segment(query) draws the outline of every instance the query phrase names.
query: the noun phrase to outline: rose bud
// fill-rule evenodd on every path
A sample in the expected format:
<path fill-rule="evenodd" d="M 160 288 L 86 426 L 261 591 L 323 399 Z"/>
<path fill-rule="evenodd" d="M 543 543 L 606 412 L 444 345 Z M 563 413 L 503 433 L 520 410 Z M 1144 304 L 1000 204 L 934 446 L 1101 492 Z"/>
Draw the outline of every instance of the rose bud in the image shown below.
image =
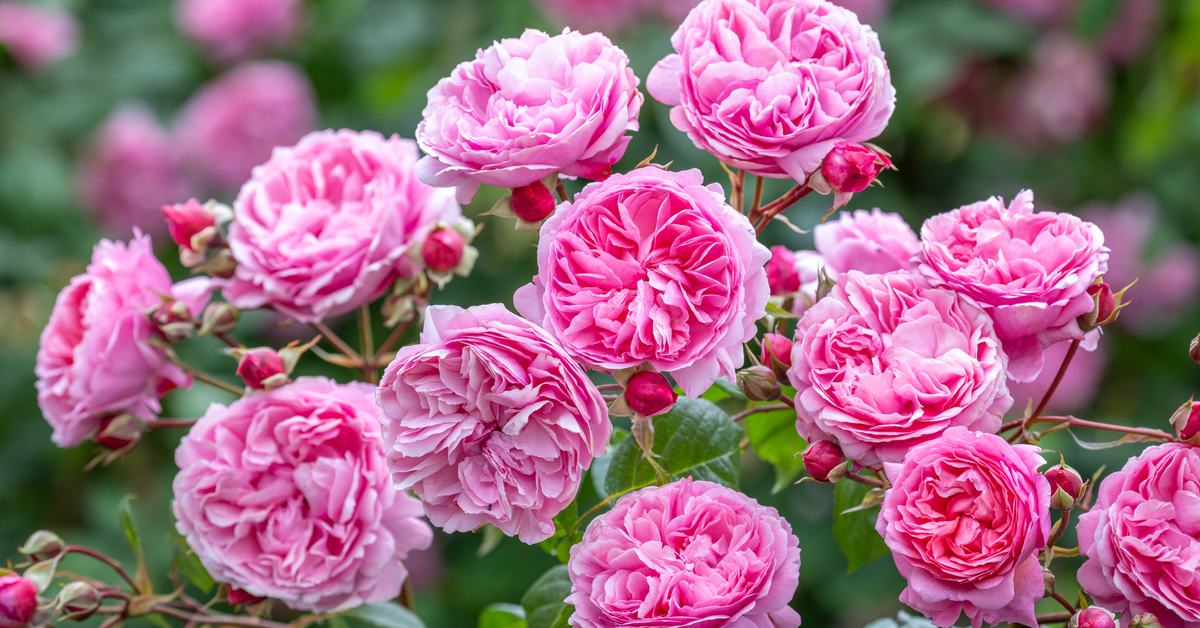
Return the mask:
<path fill-rule="evenodd" d="M 866 189 L 882 170 L 892 165 L 889 157 L 856 142 L 838 142 L 826 156 L 821 167 L 821 174 L 833 191 L 844 193 L 856 193 Z"/>
<path fill-rule="evenodd" d="M 239 588 L 232 586 L 228 588 L 227 597 L 228 604 L 247 606 L 256 604 L 266 599 L 265 597 L 255 596 Z"/>
<path fill-rule="evenodd" d="M 100 594 L 91 584 L 81 581 L 75 581 L 66 585 L 59 594 L 57 608 L 63 619 L 72 619 L 78 621 L 83 621 L 92 615 L 100 606 Z"/>
<path fill-rule="evenodd" d="M 1103 608 L 1093 606 L 1082 610 L 1073 615 L 1068 623 L 1068 628 L 1116 628 L 1115 618 L 1115 614 L 1110 612 Z"/>
<path fill-rule="evenodd" d="M 780 398 L 782 394 L 782 388 L 772 369 L 763 365 L 755 365 L 742 370 L 737 373 L 738 388 L 752 401 L 772 401 Z"/>
<path fill-rule="evenodd" d="M 145 429 L 145 424 L 132 414 L 126 413 L 107 417 L 101 420 L 100 429 L 94 441 L 111 451 L 121 451 L 136 443 L 141 437 Z"/>
<path fill-rule="evenodd" d="M 1154 614 L 1146 612 L 1142 612 L 1133 615 L 1127 628 L 1162 628 L 1161 622 Z"/>
<path fill-rule="evenodd" d="M 185 203 L 164 206 L 162 210 L 167 222 L 169 232 L 172 238 L 179 246 L 191 251 L 202 251 L 207 243 L 202 243 L 194 240 L 196 235 L 210 228 L 214 229 L 208 236 L 215 235 L 215 218 L 203 205 L 193 198 Z"/>
<path fill-rule="evenodd" d="M 233 331 L 240 316 L 240 311 L 234 306 L 227 302 L 216 302 L 208 304 L 201 317 L 201 325 L 198 335 L 217 334 L 225 334 Z"/>
<path fill-rule="evenodd" d="M 248 387 L 256 389 L 269 389 L 286 383 L 287 372 L 282 357 L 273 349 L 266 347 L 236 350 L 235 355 L 239 360 L 237 369 L 235 373 L 241 377 Z"/>
<path fill-rule="evenodd" d="M 779 380 L 786 380 L 786 371 L 791 365 L 791 353 L 793 346 L 793 341 L 782 335 L 770 333 L 764 336 L 760 358 L 762 364 L 771 368 Z"/>
<path fill-rule="evenodd" d="M 1055 591 L 1056 583 L 1056 578 L 1052 571 L 1049 568 L 1042 566 L 1042 572 L 1045 596 L 1052 596 Z"/>
<path fill-rule="evenodd" d="M 535 181 L 528 185 L 514 189 L 511 198 L 512 209 L 519 220 L 529 223 L 537 223 L 548 217 L 555 210 L 555 200 L 549 189 L 540 181 Z"/>
<path fill-rule="evenodd" d="M 822 483 L 831 482 L 830 476 L 833 471 L 845 462 L 844 455 L 839 445 L 832 441 L 818 441 L 811 444 L 804 452 L 802 456 L 804 468 L 814 480 Z"/>
<path fill-rule="evenodd" d="M 1189 348 L 1189 354 L 1192 359 L 1200 365 L 1200 334 L 1192 339 Z"/>
<path fill-rule="evenodd" d="M 626 402 L 635 413 L 649 417 L 665 413 L 673 407 L 677 399 L 677 395 L 665 375 L 656 371 L 639 371 L 631 376 L 626 386 L 624 394 Z"/>
<path fill-rule="evenodd" d="M 775 246 L 770 249 L 772 257 L 766 266 L 766 273 L 771 295 L 784 295 L 796 293 L 801 289 L 801 276 L 797 264 L 795 254 L 785 246 Z"/>
<path fill-rule="evenodd" d="M 443 273 L 451 271 L 459 264 L 463 256 L 465 244 L 462 236 L 458 231 L 448 228 L 439 228 L 430 233 L 422 245 L 422 255 L 426 266 L 434 272 Z"/>
<path fill-rule="evenodd" d="M 1179 440 L 1190 445 L 1200 445 L 1200 403 L 1190 400 L 1178 408 L 1171 418 L 1171 423 Z"/>
<path fill-rule="evenodd" d="M 60 555 L 66 548 L 65 542 L 56 534 L 47 530 L 41 530 L 36 532 L 27 539 L 25 543 L 18 551 L 29 556 L 37 561 L 43 561 Z"/>
<path fill-rule="evenodd" d="M 1127 286 L 1115 294 L 1107 283 L 1099 282 L 1088 286 L 1087 293 L 1092 297 L 1094 304 L 1093 310 L 1079 317 L 1079 326 L 1085 332 L 1110 324 L 1115 321 L 1120 310 L 1129 303 L 1122 303 L 1123 295 L 1133 284 Z"/>
<path fill-rule="evenodd" d="M 37 586 L 32 582 L 16 573 L 0 577 L 0 628 L 19 628 L 26 625 L 33 617 L 37 608 Z"/>
<path fill-rule="evenodd" d="M 1044 475 L 1050 484 L 1051 500 L 1050 504 L 1052 508 L 1065 511 L 1073 509 L 1076 501 L 1082 497 L 1084 481 L 1080 475 L 1073 468 L 1061 463 L 1047 470 Z"/>

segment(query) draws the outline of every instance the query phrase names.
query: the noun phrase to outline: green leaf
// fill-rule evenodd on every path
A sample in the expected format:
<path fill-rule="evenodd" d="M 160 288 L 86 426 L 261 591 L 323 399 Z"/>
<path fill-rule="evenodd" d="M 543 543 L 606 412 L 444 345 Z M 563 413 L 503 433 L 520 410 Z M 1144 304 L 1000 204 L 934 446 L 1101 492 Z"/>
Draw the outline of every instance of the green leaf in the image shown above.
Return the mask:
<path fill-rule="evenodd" d="M 215 585 L 215 582 L 198 558 L 188 545 L 186 540 L 172 525 L 170 532 L 172 543 L 173 559 L 184 577 L 194 585 L 206 593 L 210 593 Z"/>
<path fill-rule="evenodd" d="M 411 611 L 395 602 L 385 602 L 373 604 L 365 604 L 349 610 L 339 616 L 344 619 L 353 626 L 358 625 L 363 625 L 375 628 L 425 628 L 423 622 Z"/>
<path fill-rule="evenodd" d="M 492 525 L 488 524 L 482 527 L 481 531 L 483 538 L 479 547 L 476 553 L 476 557 L 482 557 L 487 555 L 496 548 L 505 537 L 504 533 L 498 528 Z"/>
<path fill-rule="evenodd" d="M 582 532 L 578 530 L 571 534 L 572 529 L 577 527 L 578 519 L 578 500 L 572 502 L 553 519 L 555 526 L 554 536 L 537 544 L 544 550 L 557 558 L 561 562 L 565 564 L 569 558 L 570 548 L 582 540 Z"/>
<path fill-rule="evenodd" d="M 852 573 L 860 567 L 888 553 L 888 549 L 883 540 L 874 528 L 879 511 L 878 507 L 842 514 L 843 512 L 860 506 L 871 487 L 849 480 L 843 480 L 836 483 L 833 528 L 835 540 L 849 561 L 848 573 Z"/>
<path fill-rule="evenodd" d="M 142 545 L 138 531 L 132 515 L 132 501 L 136 496 L 128 493 L 120 502 L 118 508 L 118 515 L 120 526 L 134 551 L 137 567 L 134 577 L 135 583 L 139 593 L 149 594 L 153 592 L 149 574 L 147 568 Z"/>
<path fill-rule="evenodd" d="M 526 628 L 525 610 L 522 606 L 502 603 L 494 603 L 486 607 L 481 613 L 478 620 L 478 628 Z"/>
<path fill-rule="evenodd" d="M 520 602 L 524 610 L 528 628 L 566 628 L 568 620 L 574 611 L 573 606 L 566 604 L 565 600 L 571 591 L 571 584 L 566 565 L 558 565 L 545 572 L 527 591 Z"/>
<path fill-rule="evenodd" d="M 726 413 L 710 401 L 681 398 L 669 413 L 652 418 L 655 431 L 653 452 L 659 456 L 657 461 L 673 479 L 686 477 L 713 482 L 737 489 L 740 471 L 740 444 L 744 432 Z M 656 474 L 633 438 L 627 438 L 619 445 L 610 464 L 605 482 L 606 494 L 615 495 L 655 484 Z"/>
<path fill-rule="evenodd" d="M 759 457 L 774 466 L 777 478 L 772 492 L 777 493 L 792 483 L 803 470 L 803 460 L 797 454 L 806 448 L 806 442 L 798 433 L 795 427 L 796 415 L 795 410 L 781 410 L 781 411 L 758 413 L 747 416 L 745 422 L 747 434 Z"/>

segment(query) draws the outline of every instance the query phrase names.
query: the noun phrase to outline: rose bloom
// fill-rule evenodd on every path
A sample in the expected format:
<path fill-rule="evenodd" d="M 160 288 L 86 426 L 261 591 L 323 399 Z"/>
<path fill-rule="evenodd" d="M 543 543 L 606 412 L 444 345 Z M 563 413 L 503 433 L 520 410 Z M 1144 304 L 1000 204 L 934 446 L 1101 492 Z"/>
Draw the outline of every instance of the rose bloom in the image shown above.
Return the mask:
<path fill-rule="evenodd" d="M 210 293 L 210 280 L 200 277 L 173 285 L 165 266 L 154 257 L 150 239 L 138 232 L 128 244 L 103 240 L 95 246 L 87 272 L 74 277 L 58 296 L 48 322 L 42 333 L 36 364 L 38 403 L 46 419 L 54 429 L 52 440 L 60 447 L 74 447 L 95 436 L 104 417 L 127 412 L 147 421 L 156 417 L 161 410 L 159 398 L 171 389 L 190 386 L 191 378 L 164 357 L 164 350 L 148 342 L 161 336 L 145 313 L 168 296 L 186 303 L 194 316 L 201 314 Z"/>
<path fill-rule="evenodd" d="M 1108 108 L 1111 80 L 1106 62 L 1091 45 L 1063 35 L 1050 35 L 1038 44 L 1030 64 L 1009 88 L 1007 112 L 1005 125 L 1010 137 L 1025 147 L 1034 148 L 1077 141 L 1102 122 Z"/>
<path fill-rule="evenodd" d="M 1139 456 L 1128 461 L 1122 470 L 1106 477 L 1100 486 L 1096 503 L 1080 517 L 1077 527 L 1081 555 L 1088 557 L 1078 574 L 1080 585 L 1097 603 L 1112 611 L 1120 611 L 1123 626 L 1133 614 L 1145 612 L 1153 613 L 1165 628 L 1200 628 L 1200 578 L 1196 577 L 1200 553 L 1200 449 L 1183 444 L 1172 443 L 1149 447 Z"/>
<path fill-rule="evenodd" d="M 469 202 L 481 183 L 503 188 L 520 188 L 557 172 L 570 177 L 604 179 L 624 153 L 630 138 L 625 131 L 636 131 L 643 98 L 626 54 L 600 33 L 584 34 L 567 30 L 555 37 L 529 28 L 519 39 L 505 39 L 477 52 L 475 60 L 462 63 L 428 92 L 428 102 L 417 130 L 417 140 L 425 154 L 418 166 L 420 180 L 441 187 L 456 186 L 460 202 Z"/>
<path fill-rule="evenodd" d="M 237 190 L 251 175 L 252 169 L 270 158 L 275 146 L 291 146 L 314 128 L 317 115 L 315 97 L 307 76 L 297 67 L 281 61 L 262 61 L 243 64 L 202 87 L 185 105 L 175 125 L 175 133 L 187 164 L 205 184 L 217 191 Z"/>
<path fill-rule="evenodd" d="M 269 306 L 301 322 L 315 322 L 353 309 L 378 297 L 396 279 L 419 271 L 418 254 L 408 255 L 440 221 L 451 225 L 462 216 L 452 193 L 427 186 L 415 178 L 416 143 L 394 136 L 386 139 L 376 132 L 343 130 L 311 132 L 294 147 L 276 149 L 270 160 L 257 168 L 237 197 L 229 235 L 230 248 L 238 263 L 236 274 L 224 291 L 226 298 L 241 310 Z"/>
<path fill-rule="evenodd" d="M 573 586 L 566 602 L 575 606 L 569 624 L 577 628 L 611 628 L 634 626 L 709 628 L 798 628 L 801 617 L 788 605 L 798 585 L 800 550 L 790 525 L 774 508 L 765 507 L 740 492 L 713 483 L 686 478 L 663 486 L 642 489 L 623 496 L 611 510 L 591 521 L 580 543 L 572 547 L 567 569 Z"/>
<path fill-rule="evenodd" d="M 855 271 L 842 276 L 831 293 L 815 305 L 797 322 L 789 379 L 796 389 L 797 431 L 808 441 L 835 439 L 849 458 L 863 466 L 900 461 L 910 448 L 937 437 L 951 427 L 959 426 L 994 433 L 1012 402 L 1006 387 L 1004 356 L 990 318 L 969 299 L 950 290 L 929 287 L 918 277 L 903 271 L 871 276 Z"/>
<path fill-rule="evenodd" d="M 378 410 L 371 398 L 373 386 L 358 382 L 342 385 L 322 377 L 305 377 L 271 392 L 254 392 L 227 406 L 213 403 L 185 437 L 174 455 L 180 470 L 174 480 L 174 511 L 178 529 L 207 570 L 216 579 L 255 596 L 277 598 L 296 610 L 331 612 L 396 598 L 408 573 L 401 561 L 410 551 L 430 546 L 433 531 L 420 518 L 420 502 L 392 487 L 383 459 Z"/>
<path fill-rule="evenodd" d="M 878 208 L 871 211 L 857 210 L 851 214 L 843 212 L 838 221 L 819 224 L 813 229 L 815 248 L 838 274 L 856 270 L 868 274 L 880 274 L 898 270 L 908 270 L 912 259 L 920 249 L 920 240 L 899 214 L 881 212 Z"/>
<path fill-rule="evenodd" d="M 20 65 L 34 69 L 46 67 L 71 54 L 78 45 L 79 29 L 77 23 L 69 13 L 58 9 L 17 1 L 2 1 L 0 5 L 0 44 Z"/>
<path fill-rule="evenodd" d="M 253 55 L 284 45 L 298 33 L 303 17 L 303 2 L 299 0 L 181 0 L 176 7 L 176 23 L 181 31 L 217 60 L 226 60 Z"/>
<path fill-rule="evenodd" d="M 469 531 L 490 524 L 530 545 L 554 535 L 553 518 L 575 499 L 583 474 L 595 456 L 603 455 L 612 430 L 603 397 L 587 375 L 546 332 L 495 303 L 466 309 L 450 306 L 429 306 L 420 343 L 402 348 L 387 369 L 377 391 L 377 400 L 383 411 L 384 451 L 397 488 L 412 491 L 421 499 L 432 523 L 448 532 Z"/>
<path fill-rule="evenodd" d="M 1077 351 L 1044 411 L 1048 414 L 1070 414 L 1085 408 L 1095 396 L 1102 382 L 1107 362 L 1107 355 L 1102 344 L 1093 351 Z M 1032 382 L 1008 381 L 1009 392 L 1015 401 L 1009 413 L 1015 418 L 1022 418 L 1030 403 L 1036 408 L 1055 378 L 1069 348 L 1069 343 L 1059 343 L 1045 349 L 1045 367 Z M 1125 309 L 1120 314 L 1125 316 Z"/>
<path fill-rule="evenodd" d="M 929 218 L 921 229 L 922 245 L 918 256 L 919 272 L 935 285 L 949 287 L 976 300 L 995 321 L 996 334 L 1003 342 L 1009 361 L 1009 376 L 1019 381 L 1031 381 L 1043 368 L 1043 349 L 1062 340 L 1085 338 L 1075 319 L 1093 309 L 1095 304 L 1086 291 L 1093 280 L 1107 272 L 1108 249 L 1104 245 L 1104 234 L 1095 226 L 1067 213 L 1034 212 L 1033 193 L 1024 189 L 1006 208 L 1001 198 L 995 197 Z M 1086 349 L 1092 349 L 1099 334 L 1090 334 Z"/>
<path fill-rule="evenodd" d="M 154 236 L 166 235 L 166 227 L 161 210 L 163 206 L 185 201 L 191 194 L 183 174 L 179 155 L 169 135 L 158 123 L 152 111 L 140 104 L 126 104 L 114 112 L 96 132 L 77 169 L 77 188 L 82 203 L 99 221 L 107 233 L 127 237 L 135 226 Z"/>
<path fill-rule="evenodd" d="M 822 0 L 707 0 L 690 13 L 671 39 L 676 52 L 660 61 L 648 76 L 647 88 L 658 101 L 673 106 L 670 119 L 677 128 L 687 133 L 694 143 L 727 164 L 761 176 L 807 180 L 837 141 L 867 142 L 884 130 L 894 106 L 895 93 L 876 33 L 859 22 L 852 12 Z"/>
<path fill-rule="evenodd" d="M 1051 529 L 1049 510 L 1050 485 L 1037 468 L 1045 463 L 1039 448 L 1029 445 L 1010 445 L 1000 437 L 957 427 L 947 430 L 940 438 L 913 448 L 901 463 L 885 463 L 885 471 L 893 486 L 887 490 L 876 525 L 908 585 L 899 600 L 930 618 L 936 626 L 951 627 L 965 611 L 974 628 L 979 628 L 983 622 L 996 626 L 1007 622 L 1036 626 L 1034 603 L 1045 595 L 1042 573 L 1037 554 L 1046 547 Z"/>
<path fill-rule="evenodd" d="M 603 369 L 622 369 L 648 362 L 657 370 L 670 372 L 688 397 L 698 397 L 722 374 L 731 379 L 744 360 L 742 345 L 756 335 L 756 321 L 763 317 L 770 292 L 764 268 L 771 253 L 758 242 L 746 216 L 726 204 L 720 185 L 704 186 L 701 171 L 670 172 L 654 167 L 645 167 L 586 187 L 571 203 L 563 203 L 541 229 L 538 250 L 539 274 L 513 296 L 518 312 L 549 330 L 579 361 Z"/>

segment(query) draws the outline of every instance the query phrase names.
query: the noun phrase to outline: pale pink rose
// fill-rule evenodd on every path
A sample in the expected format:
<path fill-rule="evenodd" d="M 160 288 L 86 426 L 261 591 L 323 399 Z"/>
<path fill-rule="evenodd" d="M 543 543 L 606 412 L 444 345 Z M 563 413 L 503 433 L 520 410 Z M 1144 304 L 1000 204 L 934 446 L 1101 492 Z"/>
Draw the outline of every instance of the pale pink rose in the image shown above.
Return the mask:
<path fill-rule="evenodd" d="M 566 602 L 575 608 L 568 624 L 576 628 L 614 628 L 630 626 L 653 626 L 657 628 L 798 628 L 801 617 L 788 605 L 798 586 L 800 551 L 790 524 L 773 508 L 763 506 L 742 493 L 713 483 L 686 478 L 666 485 L 642 489 L 621 497 L 613 508 L 590 523 L 580 543 L 571 548 L 568 572 L 573 585 Z"/>
<path fill-rule="evenodd" d="M 1060 25 L 1071 17 L 1079 0 L 983 0 L 988 4 L 998 10 L 1023 20 L 1037 25 L 1046 26 Z"/>
<path fill-rule="evenodd" d="M 534 0 L 534 3 L 553 23 L 583 32 L 615 32 L 622 31 L 634 24 L 641 15 L 647 0 L 612 0 L 601 2 L 594 0 Z"/>
<path fill-rule="evenodd" d="M 420 271 L 420 243 L 439 221 L 453 225 L 462 213 L 451 192 L 430 187 L 416 179 L 417 148 L 415 142 L 368 131 L 329 130 L 310 133 L 294 147 L 276 149 L 270 160 L 257 168 L 236 199 L 229 235 L 230 248 L 238 263 L 236 274 L 224 291 L 227 299 L 242 310 L 269 306 L 301 322 L 313 322 L 351 310 L 376 298 L 396 279 Z"/>
<path fill-rule="evenodd" d="M 1020 381 L 1032 381 L 1043 368 L 1043 349 L 1057 342 L 1070 339 L 1085 339 L 1076 319 L 1094 308 L 1093 300 L 1086 292 L 1089 285 L 1108 270 L 1108 251 L 1099 227 L 1066 213 L 1034 212 L 1033 193 L 1024 189 L 1006 208 L 1001 198 L 995 197 L 929 218 L 921 228 L 922 245 L 918 258 L 919 272 L 935 285 L 949 287 L 974 299 L 995 321 L 996 334 L 1004 342 L 1010 377 Z M 1086 348 L 1092 349 L 1099 334 L 1090 334 Z"/>
<path fill-rule="evenodd" d="M 839 273 L 857 270 L 867 274 L 880 274 L 898 270 L 908 270 L 912 259 L 920 249 L 920 240 L 899 214 L 881 212 L 878 208 L 871 211 L 859 210 L 852 213 L 843 212 L 837 222 L 827 222 L 817 225 L 813 231 L 816 250 L 822 255 L 832 269 Z"/>
<path fill-rule="evenodd" d="M 677 26 L 682 23 L 693 8 L 700 4 L 700 0 L 643 0 L 653 7 L 655 13 L 661 16 L 666 23 L 672 26 Z M 860 22 L 871 23 L 884 16 L 889 8 L 892 0 L 831 0 L 833 4 L 849 9 L 856 14 Z"/>
<path fill-rule="evenodd" d="M 299 32 L 303 17 L 303 0 L 180 0 L 176 7 L 175 21 L 179 29 L 202 48 L 210 57 L 222 61 L 254 55 L 285 45 Z"/>
<path fill-rule="evenodd" d="M 382 410 L 384 453 L 396 487 L 419 496 L 432 523 L 447 532 L 468 531 L 490 524 L 530 545 L 554 535 L 554 517 L 575 499 L 583 475 L 595 456 L 603 455 L 612 431 L 603 397 L 587 375 L 545 331 L 494 303 L 465 309 L 453 306 L 429 306 L 420 343 L 403 348 L 387 369 L 375 395 Z"/>
<path fill-rule="evenodd" d="M 1090 44 L 1058 33 L 1045 37 L 1038 45 L 1029 66 L 1009 85 L 1004 124 L 1012 138 L 1020 144 L 1032 148 L 1076 141 L 1098 126 L 1106 114 L 1110 97 L 1110 75 L 1106 63 Z"/>
<path fill-rule="evenodd" d="M 1131 615 L 1143 612 L 1153 613 L 1165 628 L 1200 628 L 1200 511 L 1200 448 L 1176 443 L 1150 446 L 1139 456 L 1128 461 L 1121 471 L 1109 475 L 1100 485 L 1096 503 L 1079 518 L 1077 529 L 1081 555 L 1088 557 L 1078 574 L 1079 584 L 1099 605 L 1121 613 L 1121 626 L 1128 626 Z"/>
<path fill-rule="evenodd" d="M 148 309 L 163 302 L 163 297 L 174 297 L 187 304 L 193 315 L 199 315 L 209 297 L 209 280 L 201 277 L 173 285 L 165 266 L 154 257 L 150 239 L 138 232 L 128 244 L 103 240 L 96 246 L 86 273 L 76 276 L 58 296 L 48 323 L 42 333 L 36 366 L 39 407 L 54 430 L 52 440 L 60 447 L 74 447 L 95 436 L 104 417 L 127 412 L 145 420 L 154 419 L 161 410 L 159 398 L 174 387 L 188 387 L 192 379 L 164 357 L 164 349 L 149 342 L 162 337 L 146 315 Z"/>
<path fill-rule="evenodd" d="M 647 87 L 656 100 L 673 107 L 670 118 L 677 128 L 687 133 L 697 147 L 709 152 L 728 165 L 763 176 L 806 181 L 835 144 L 842 141 L 865 142 L 882 133 L 894 108 L 895 93 L 876 33 L 859 22 L 852 12 L 822 0 L 707 0 L 692 11 L 671 39 L 676 52 L 660 61 L 648 76 Z"/>
<path fill-rule="evenodd" d="M 643 98 L 626 54 L 600 33 L 583 34 L 567 29 L 555 37 L 529 28 L 519 39 L 505 39 L 477 52 L 475 60 L 461 63 L 428 93 L 428 102 L 417 130 L 417 140 L 426 154 L 417 166 L 421 180 L 440 187 L 457 187 L 459 202 L 468 203 L 482 183 L 503 188 L 520 188 L 553 174 L 602 180 L 611 172 L 611 166 L 621 158 L 631 137 L 625 131 L 636 131 Z"/>
<path fill-rule="evenodd" d="M 166 235 L 166 225 L 161 211 L 163 206 L 182 202 L 192 195 L 183 174 L 179 155 L 169 135 L 158 123 L 152 111 L 140 104 L 126 104 L 114 112 L 96 132 L 78 165 L 77 186 L 82 203 L 96 218 L 107 233 L 126 237 L 137 227 L 154 236 Z"/>
<path fill-rule="evenodd" d="M 317 116 L 315 98 L 309 80 L 300 68 L 281 61 L 260 61 L 243 64 L 204 86 L 186 103 L 175 124 L 174 132 L 187 165 L 203 183 L 218 192 L 236 190 L 249 178 L 254 167 L 268 160 L 276 146 L 291 146 L 314 128 Z"/>
<path fill-rule="evenodd" d="M 975 628 L 985 622 L 994 626 L 1009 622 L 1036 627 L 1034 603 L 1044 596 L 1044 583 L 1037 553 L 1046 547 L 1051 529 L 1049 510 L 1050 485 L 1037 468 L 1045 463 L 1039 448 L 1029 445 L 1010 445 L 1000 437 L 955 426 L 939 438 L 912 449 L 902 463 L 885 463 L 885 471 L 893 486 L 887 490 L 876 525 L 907 584 L 899 600 L 930 618 L 936 626 L 951 627 L 964 611 Z"/>
<path fill-rule="evenodd" d="M 959 426 L 987 432 L 996 431 L 1012 402 L 1005 384 L 1005 358 L 991 320 L 972 300 L 947 289 L 928 287 L 921 278 L 905 271 L 873 276 L 854 271 L 842 276 L 831 293 L 813 306 L 797 323 L 788 381 L 796 388 L 797 431 L 808 441 L 836 440 L 850 459 L 864 466 L 900 461 L 910 448 L 938 437 L 949 428 Z"/>
<path fill-rule="evenodd" d="M 331 612 L 396 598 L 408 573 L 401 561 L 413 550 L 430 546 L 433 532 L 421 518 L 420 502 L 392 486 L 382 453 L 378 407 L 372 401 L 373 385 L 357 382 L 341 385 L 322 377 L 304 377 L 271 392 L 254 392 L 226 406 L 213 403 L 182 441 L 174 456 L 180 469 L 173 482 L 176 526 L 212 577 L 255 596 L 277 598 L 296 610 Z"/>
<path fill-rule="evenodd" d="M 35 69 L 46 67 L 71 54 L 78 45 L 79 29 L 77 23 L 70 14 L 55 8 L 16 1 L 2 1 L 0 5 L 0 45 L 21 65 Z"/>
<path fill-rule="evenodd" d="M 769 290 L 765 268 L 771 252 L 758 242 L 746 216 L 726 204 L 720 184 L 704 185 L 700 170 L 674 172 L 648 167 L 589 185 L 569 203 L 563 203 L 541 228 L 538 250 L 539 274 L 513 296 L 517 308 L 524 316 L 546 328 L 578 360 L 600 369 L 622 369 L 648 362 L 659 371 L 670 372 L 688 397 L 699 397 L 722 374 L 731 379 L 744 360 L 742 344 L 756 336 L 756 321 L 764 316 Z"/>
<path fill-rule="evenodd" d="M 1102 381 L 1107 363 L 1107 354 L 1101 344 L 1093 351 L 1077 350 L 1068 368 L 1046 408 L 1046 414 L 1073 413 L 1085 407 L 1095 396 Z M 1019 418 L 1025 414 L 1030 402 L 1036 408 L 1053 382 L 1069 348 L 1069 343 L 1059 343 L 1047 348 L 1044 354 L 1045 366 L 1037 378 L 1030 382 L 1008 381 L 1009 392 L 1015 401 L 1010 413 Z"/>

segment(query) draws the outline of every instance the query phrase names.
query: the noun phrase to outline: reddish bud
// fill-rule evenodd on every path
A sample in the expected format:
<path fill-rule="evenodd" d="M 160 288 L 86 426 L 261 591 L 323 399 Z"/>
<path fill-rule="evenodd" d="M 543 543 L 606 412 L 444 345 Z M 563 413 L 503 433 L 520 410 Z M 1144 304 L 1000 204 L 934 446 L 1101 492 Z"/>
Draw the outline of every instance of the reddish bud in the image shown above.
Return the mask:
<path fill-rule="evenodd" d="M 775 246 L 771 248 L 772 256 L 766 267 L 766 272 L 771 295 L 784 295 L 799 292 L 801 285 L 801 278 L 796 262 L 794 253 L 785 246 Z"/>
<path fill-rule="evenodd" d="M 93 440 L 110 451 L 120 451 L 137 442 L 144 432 L 145 424 L 136 417 L 130 414 L 121 414 L 102 418 L 99 432 Z"/>
<path fill-rule="evenodd" d="M 256 604 L 264 600 L 265 597 L 255 596 L 237 587 L 229 587 L 227 595 L 228 603 L 232 605 L 240 605 L 244 606 Z"/>
<path fill-rule="evenodd" d="M 826 156 L 821 167 L 821 174 L 835 192 L 856 193 L 866 189 L 882 170 L 891 165 L 890 159 L 882 154 L 855 142 L 838 142 Z"/>
<path fill-rule="evenodd" d="M 549 189 L 540 181 L 536 181 L 526 186 L 514 189 L 511 198 L 511 207 L 517 218 L 525 222 L 532 223 L 540 222 L 549 216 L 555 210 L 555 200 Z"/>
<path fill-rule="evenodd" d="M 786 371 L 791 365 L 791 353 L 794 343 L 784 335 L 769 333 L 764 336 L 760 358 L 760 362 L 764 365 L 772 368 L 777 378 L 782 379 L 786 378 Z"/>
<path fill-rule="evenodd" d="M 1075 502 L 1081 498 L 1084 484 L 1083 479 L 1077 471 L 1064 464 L 1059 464 L 1047 470 L 1044 474 L 1050 485 L 1051 499 L 1051 507 L 1060 510 L 1070 510 L 1074 508 Z"/>
<path fill-rule="evenodd" d="M 248 387 L 256 389 L 264 389 L 268 387 L 266 380 L 277 375 L 286 375 L 286 369 L 282 358 L 275 350 L 265 347 L 249 349 L 240 352 L 239 361 L 236 374 L 240 376 Z"/>
<path fill-rule="evenodd" d="M 190 251 L 195 251 L 192 242 L 194 236 L 207 228 L 215 226 L 215 217 L 204 208 L 194 197 L 185 203 L 164 206 L 162 210 L 167 222 L 169 232 L 173 240 L 180 246 Z"/>
<path fill-rule="evenodd" d="M 1200 365 L 1200 334 L 1192 339 L 1189 348 L 1189 354 L 1192 359 Z"/>
<path fill-rule="evenodd" d="M 769 366 L 759 365 L 743 369 L 737 373 L 737 380 L 739 388 L 746 397 L 752 401 L 772 401 L 778 399 L 782 396 L 782 388 L 774 372 Z"/>
<path fill-rule="evenodd" d="M 1200 444 L 1200 411 L 1200 403 L 1190 400 L 1177 409 L 1171 419 L 1172 426 L 1180 440 L 1189 444 L 1196 445 Z"/>
<path fill-rule="evenodd" d="M 440 273 L 448 272 L 458 266 L 462 259 L 465 245 L 462 235 L 454 229 L 440 228 L 430 233 L 422 246 L 422 254 L 426 265 L 430 270 Z"/>
<path fill-rule="evenodd" d="M 1110 286 L 1106 283 L 1100 283 L 1089 286 L 1087 293 L 1096 299 L 1095 320 L 1100 324 L 1109 319 L 1115 311 L 1117 304 Z"/>
<path fill-rule="evenodd" d="M 1116 628 L 1115 614 L 1110 612 L 1103 608 L 1092 606 L 1076 613 L 1070 620 L 1068 624 L 1069 628 Z"/>
<path fill-rule="evenodd" d="M 655 371 L 639 371 L 630 377 L 624 393 L 626 402 L 633 411 L 644 416 L 656 416 L 671 409 L 677 400 L 677 395 L 667 379 L 663 374 Z"/>
<path fill-rule="evenodd" d="M 844 462 L 844 455 L 839 445 L 831 441 L 817 441 L 809 446 L 802 455 L 803 464 L 805 469 L 811 477 L 819 482 L 829 482 L 831 472 Z"/>
<path fill-rule="evenodd" d="M 18 628 L 26 625 L 33 617 L 37 609 L 37 587 L 33 582 L 17 574 L 10 574 L 0 578 L 0 628 Z"/>

